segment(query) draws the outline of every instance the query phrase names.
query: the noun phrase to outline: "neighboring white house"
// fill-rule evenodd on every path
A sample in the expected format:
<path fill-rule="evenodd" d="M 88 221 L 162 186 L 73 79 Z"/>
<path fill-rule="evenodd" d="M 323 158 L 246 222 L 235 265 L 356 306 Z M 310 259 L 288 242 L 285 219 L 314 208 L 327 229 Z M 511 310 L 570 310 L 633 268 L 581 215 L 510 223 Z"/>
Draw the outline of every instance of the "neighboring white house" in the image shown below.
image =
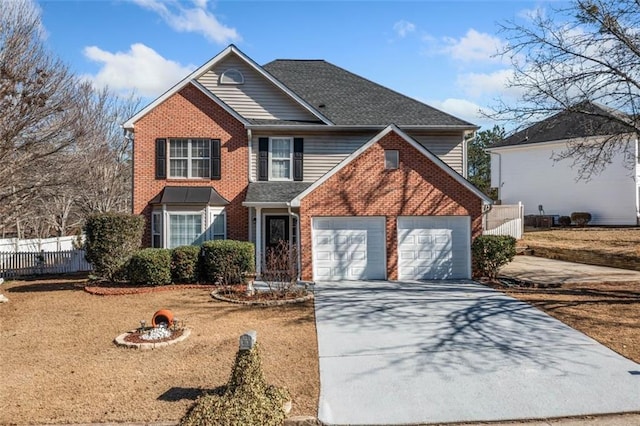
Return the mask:
<path fill-rule="evenodd" d="M 622 136 L 617 141 L 625 146 L 610 157 L 610 161 L 602 173 L 593 176 L 588 180 L 578 179 L 578 170 L 572 159 L 557 160 L 557 156 L 575 142 L 596 143 L 611 133 L 612 124 L 600 115 L 594 115 L 587 118 L 582 114 L 564 111 L 506 138 L 489 149 L 491 156 L 491 185 L 498 189 L 498 197 L 503 204 L 515 204 L 521 200 L 525 208 L 525 215 L 539 214 L 541 205 L 545 215 L 569 216 L 573 212 L 591 212 L 593 225 L 637 225 L 640 211 L 640 168 L 638 164 L 638 144 L 636 135 Z M 596 110 L 604 107 L 592 106 Z"/>

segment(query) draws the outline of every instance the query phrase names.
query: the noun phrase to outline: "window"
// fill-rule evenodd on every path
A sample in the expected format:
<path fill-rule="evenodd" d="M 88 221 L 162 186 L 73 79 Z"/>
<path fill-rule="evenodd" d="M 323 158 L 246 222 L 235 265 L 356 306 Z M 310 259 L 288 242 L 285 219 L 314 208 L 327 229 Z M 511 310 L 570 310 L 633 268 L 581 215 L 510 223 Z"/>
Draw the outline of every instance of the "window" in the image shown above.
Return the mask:
<path fill-rule="evenodd" d="M 228 69 L 222 73 L 219 79 L 219 84 L 226 85 L 237 85 L 244 84 L 244 79 L 243 74 L 239 71 L 235 69 Z"/>
<path fill-rule="evenodd" d="M 386 150 L 384 151 L 385 161 L 385 169 L 389 170 L 398 169 L 399 165 L 399 151 L 397 150 Z"/>
<path fill-rule="evenodd" d="M 202 225 L 202 214 L 169 214 L 169 248 L 174 248 L 180 246 L 201 244 L 203 240 Z"/>
<path fill-rule="evenodd" d="M 209 239 L 214 240 L 219 240 L 226 239 L 226 215 L 222 212 L 211 213 L 211 219 L 210 232 Z"/>
<path fill-rule="evenodd" d="M 162 248 L 162 216 L 161 212 L 152 212 L 152 222 L 151 226 L 152 230 L 152 248 Z"/>
<path fill-rule="evenodd" d="M 210 139 L 169 139 L 169 178 L 210 178 Z"/>
<path fill-rule="evenodd" d="M 270 163 L 269 167 L 271 180 L 292 180 L 291 170 L 292 160 L 292 154 L 293 142 L 292 138 L 270 138 L 270 151 L 269 153 Z"/>

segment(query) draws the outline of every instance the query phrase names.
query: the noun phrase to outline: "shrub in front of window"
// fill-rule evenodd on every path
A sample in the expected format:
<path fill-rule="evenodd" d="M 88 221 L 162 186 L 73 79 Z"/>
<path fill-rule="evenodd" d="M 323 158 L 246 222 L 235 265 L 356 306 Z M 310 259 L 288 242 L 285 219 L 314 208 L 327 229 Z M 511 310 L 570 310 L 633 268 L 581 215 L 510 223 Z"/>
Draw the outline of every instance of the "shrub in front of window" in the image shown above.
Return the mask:
<path fill-rule="evenodd" d="M 582 227 L 586 226 L 591 220 L 592 218 L 591 214 L 587 212 L 575 212 L 571 213 L 571 219 L 577 226 Z"/>
<path fill-rule="evenodd" d="M 147 248 L 138 251 L 132 255 L 127 264 L 127 276 L 130 283 L 134 285 L 152 285 L 157 286 L 171 284 L 171 250 L 167 249 L 151 248 Z"/>
<path fill-rule="evenodd" d="M 133 253 L 140 247 L 145 224 L 143 216 L 118 213 L 101 213 L 89 216 L 84 227 L 85 238 L 84 247 L 87 259 L 93 266 L 95 274 L 99 277 L 112 280 L 116 279 Z"/>
<path fill-rule="evenodd" d="M 501 235 L 483 235 L 476 238 L 472 244 L 472 253 L 474 276 L 484 277 L 495 280 L 501 267 L 512 261 L 516 253 L 516 240 L 514 237 Z"/>
<path fill-rule="evenodd" d="M 202 274 L 201 278 L 204 282 L 221 284 L 223 285 L 244 283 L 246 274 L 255 273 L 255 266 L 254 245 L 248 242 L 229 240 L 214 240 L 204 242 L 201 247 L 200 254 L 200 266 Z"/>
<path fill-rule="evenodd" d="M 567 227 L 570 226 L 572 221 L 570 217 L 568 216 L 560 216 L 558 220 L 559 225 L 563 227 Z"/>
<path fill-rule="evenodd" d="M 171 259 L 171 275 L 174 283 L 194 283 L 198 281 L 199 269 L 198 262 L 200 247 L 196 246 L 181 246 L 173 249 Z"/>

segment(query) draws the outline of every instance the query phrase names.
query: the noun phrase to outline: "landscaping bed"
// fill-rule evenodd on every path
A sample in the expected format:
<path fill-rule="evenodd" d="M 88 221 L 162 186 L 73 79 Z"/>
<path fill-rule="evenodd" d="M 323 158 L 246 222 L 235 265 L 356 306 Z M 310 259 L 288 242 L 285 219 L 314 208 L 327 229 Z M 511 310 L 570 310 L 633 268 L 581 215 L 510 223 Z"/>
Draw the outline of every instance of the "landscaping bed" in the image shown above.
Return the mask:
<path fill-rule="evenodd" d="M 216 301 L 210 297 L 211 288 L 159 287 L 151 293 L 121 294 L 116 297 L 97 297 L 84 291 L 86 278 L 54 278 L 14 281 L 3 284 L 2 291 L 11 301 L 1 306 L 0 355 L 2 382 L 0 389 L 0 424 L 33 424 L 178 421 L 199 395 L 206 391 L 214 391 L 228 381 L 241 334 L 251 329 L 256 330 L 261 349 L 264 372 L 269 383 L 289 389 L 293 401 L 292 415 L 316 415 L 319 389 L 318 361 L 313 301 L 279 307 L 249 307 Z M 192 333 L 188 339 L 160 350 L 137 351 L 120 348 L 113 343 L 114 336 L 136 328 L 144 318 L 149 324 L 154 312 L 164 308 L 170 310 L 187 324 Z"/>

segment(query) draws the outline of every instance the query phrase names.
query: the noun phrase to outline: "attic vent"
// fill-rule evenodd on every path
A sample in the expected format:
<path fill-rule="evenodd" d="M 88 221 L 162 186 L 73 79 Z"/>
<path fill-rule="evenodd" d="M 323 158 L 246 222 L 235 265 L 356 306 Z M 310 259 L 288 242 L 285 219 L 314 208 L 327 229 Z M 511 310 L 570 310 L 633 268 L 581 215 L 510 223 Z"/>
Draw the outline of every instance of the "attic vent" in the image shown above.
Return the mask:
<path fill-rule="evenodd" d="M 219 80 L 219 84 L 233 85 L 237 85 L 244 84 L 244 79 L 243 74 L 239 71 L 235 69 L 228 69 L 221 74 Z"/>

